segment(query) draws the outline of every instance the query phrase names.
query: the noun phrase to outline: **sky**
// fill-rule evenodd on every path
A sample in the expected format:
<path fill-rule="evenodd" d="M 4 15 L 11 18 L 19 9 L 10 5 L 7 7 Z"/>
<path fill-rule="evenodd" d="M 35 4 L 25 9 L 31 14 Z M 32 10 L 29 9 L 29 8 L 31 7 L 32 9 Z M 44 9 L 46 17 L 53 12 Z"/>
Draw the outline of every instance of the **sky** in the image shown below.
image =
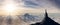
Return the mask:
<path fill-rule="evenodd" d="M 60 17 L 57 17 L 57 16 L 60 16 L 59 14 L 60 14 L 60 0 L 0 0 L 0 15 L 4 15 L 5 17 L 6 15 L 21 15 L 26 13 L 32 13 L 32 14 L 40 15 L 40 14 L 45 12 L 45 9 L 47 10 L 48 13 L 58 13 L 58 15 L 53 14 L 51 15 L 49 14 L 50 17 L 55 19 L 54 19 L 55 21 L 60 23 L 60 22 L 59 22 L 60 20 L 58 18 Z M 51 17 L 52 15 L 53 17 Z M 55 17 L 56 16 L 56 17 Z M 55 18 L 54 17 L 55 17 Z M 57 17 L 57 18 L 56 17 Z M 58 20 L 57 20 L 58 19 Z"/>
<path fill-rule="evenodd" d="M 17 13 L 17 15 L 22 13 L 44 13 L 45 9 L 47 9 L 48 13 L 60 13 L 60 8 L 59 7 L 60 3 L 59 5 L 59 0 L 0 0 L 0 14 L 2 15 L 3 13 L 3 15 L 7 13 L 9 12 L 6 12 L 9 11 L 8 8 L 8 7 L 5 6 L 8 5 L 14 5 L 12 6 L 16 8 L 13 8 L 16 10 L 12 11 L 14 9 L 10 8 L 12 12 L 17 12 L 13 14 L 16 15 Z M 4 9 L 6 9 L 7 8 L 7 11 Z M 40 12 L 40 11 L 41 11 L 42 12 Z M 7 15 L 8 15 L 9 14 L 7 14 Z"/>

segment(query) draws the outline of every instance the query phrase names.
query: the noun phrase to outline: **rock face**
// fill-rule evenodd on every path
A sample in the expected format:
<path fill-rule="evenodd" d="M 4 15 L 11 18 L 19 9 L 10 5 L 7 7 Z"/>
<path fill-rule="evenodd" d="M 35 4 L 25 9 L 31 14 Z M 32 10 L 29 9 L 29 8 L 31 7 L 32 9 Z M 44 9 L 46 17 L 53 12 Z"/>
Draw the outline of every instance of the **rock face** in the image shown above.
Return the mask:
<path fill-rule="evenodd" d="M 48 16 L 47 12 L 45 12 L 45 17 L 43 21 L 42 22 L 38 22 L 35 24 L 30 24 L 33 25 L 60 25 L 60 24 L 59 24 L 50 18 Z"/>

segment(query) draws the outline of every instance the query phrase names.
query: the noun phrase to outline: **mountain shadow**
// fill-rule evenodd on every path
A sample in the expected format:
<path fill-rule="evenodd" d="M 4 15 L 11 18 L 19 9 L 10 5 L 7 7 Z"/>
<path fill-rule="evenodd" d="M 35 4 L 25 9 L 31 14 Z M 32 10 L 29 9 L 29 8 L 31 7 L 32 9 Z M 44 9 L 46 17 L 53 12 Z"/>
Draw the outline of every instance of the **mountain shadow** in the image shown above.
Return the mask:
<path fill-rule="evenodd" d="M 50 18 L 49 19 L 48 14 L 46 10 L 45 11 L 45 17 L 42 22 L 38 22 L 34 24 L 30 24 L 33 25 L 60 25 L 60 24 L 59 24 Z"/>

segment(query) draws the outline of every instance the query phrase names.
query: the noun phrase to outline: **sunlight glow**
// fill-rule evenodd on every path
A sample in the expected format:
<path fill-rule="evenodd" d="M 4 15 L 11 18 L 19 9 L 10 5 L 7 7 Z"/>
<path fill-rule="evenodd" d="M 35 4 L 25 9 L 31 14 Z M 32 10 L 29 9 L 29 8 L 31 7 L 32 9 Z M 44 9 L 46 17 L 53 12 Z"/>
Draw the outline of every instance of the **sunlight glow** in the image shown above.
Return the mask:
<path fill-rule="evenodd" d="M 7 8 L 5 10 L 8 12 L 12 12 L 16 9 L 15 8 L 14 4 L 7 4 L 5 7 Z"/>

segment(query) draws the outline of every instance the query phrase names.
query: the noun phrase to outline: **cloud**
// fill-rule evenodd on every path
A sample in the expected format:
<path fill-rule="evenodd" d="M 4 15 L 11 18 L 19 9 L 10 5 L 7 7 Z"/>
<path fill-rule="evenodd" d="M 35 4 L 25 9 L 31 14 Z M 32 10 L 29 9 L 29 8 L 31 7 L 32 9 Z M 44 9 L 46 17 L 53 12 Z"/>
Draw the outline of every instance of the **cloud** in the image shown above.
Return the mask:
<path fill-rule="evenodd" d="M 24 15 L 20 18 L 25 22 L 32 22 L 30 21 L 35 22 L 36 22 L 41 20 L 39 16 L 38 16 L 27 14 Z"/>
<path fill-rule="evenodd" d="M 0 0 L 0 5 L 3 5 L 1 3 L 5 0 Z"/>
<path fill-rule="evenodd" d="M 13 0 L 17 3 L 20 3 L 22 1 L 20 0 Z"/>
<path fill-rule="evenodd" d="M 44 0 L 22 0 L 24 3 L 24 7 L 33 7 L 31 8 L 43 7 L 45 4 L 46 6 L 46 1 Z"/>
<path fill-rule="evenodd" d="M 35 3 L 32 1 L 25 1 L 24 3 L 26 7 L 36 7 L 40 4 Z"/>
<path fill-rule="evenodd" d="M 50 7 L 50 9 L 54 7 L 57 9 L 60 8 L 60 0 L 15 0 L 18 4 L 19 2 L 19 8 L 22 4 L 22 7 L 27 8 L 31 8 L 35 9 L 40 8 L 38 9 L 42 8 L 45 9 L 45 8 L 49 9 Z"/>
<path fill-rule="evenodd" d="M 0 3 L 4 1 L 5 0 L 0 0 Z"/>
<path fill-rule="evenodd" d="M 60 0 L 48 0 L 51 1 L 53 4 L 54 6 L 54 3 L 56 7 L 60 8 Z"/>

